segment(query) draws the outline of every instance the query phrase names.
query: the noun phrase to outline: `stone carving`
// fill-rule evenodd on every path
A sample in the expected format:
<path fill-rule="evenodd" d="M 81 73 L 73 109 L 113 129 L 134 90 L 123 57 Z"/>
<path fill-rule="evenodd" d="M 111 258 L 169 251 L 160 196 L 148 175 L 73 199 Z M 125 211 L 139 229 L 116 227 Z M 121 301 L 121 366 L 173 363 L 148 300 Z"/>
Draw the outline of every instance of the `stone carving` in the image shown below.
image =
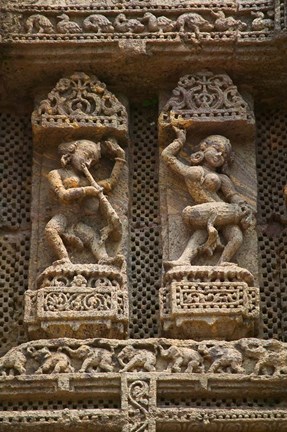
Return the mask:
<path fill-rule="evenodd" d="M 207 345 L 201 344 L 199 347 L 199 351 L 203 356 L 211 361 L 211 364 L 208 370 L 209 373 L 227 372 L 230 373 L 244 373 L 245 371 L 242 365 L 243 361 L 243 357 L 241 353 L 236 349 L 232 347 L 216 346 L 212 346 L 210 349 Z"/>
<path fill-rule="evenodd" d="M 203 358 L 200 350 L 200 353 L 193 349 L 171 345 L 169 348 L 165 349 L 159 344 L 159 348 L 161 357 L 168 360 L 168 363 L 166 368 L 166 372 L 175 372 L 177 373 L 182 371 L 182 368 L 184 368 L 184 372 L 189 373 L 197 372 L 199 373 L 204 372 Z"/>
<path fill-rule="evenodd" d="M 221 171 L 230 163 L 232 156 L 231 142 L 225 137 L 218 135 L 211 135 L 200 142 L 199 151 L 191 155 L 191 168 L 178 160 L 177 155 L 186 142 L 186 131 L 175 127 L 177 137 L 162 153 L 162 157 L 169 168 L 179 175 L 183 176 L 188 190 L 196 205 L 186 207 L 183 211 L 183 220 L 194 231 L 181 256 L 178 260 L 168 263 L 172 265 L 187 265 L 194 261 L 198 255 L 204 253 L 211 256 L 217 247 L 223 249 L 218 265 L 230 262 L 240 247 L 243 241 L 243 231 L 255 225 L 254 213 L 244 198 L 237 193 L 231 179 Z M 221 243 L 219 231 L 223 234 L 226 244 Z"/>
<path fill-rule="evenodd" d="M 36 14 L 29 16 L 29 17 L 26 21 L 26 28 L 28 33 L 33 34 L 31 33 L 46 34 L 50 34 L 55 32 L 55 31 L 54 27 L 49 19 L 43 15 L 37 14 Z"/>
<path fill-rule="evenodd" d="M 141 21 L 141 22 L 145 24 L 146 22 L 147 31 L 150 32 L 160 32 L 158 33 L 166 32 L 170 32 L 174 30 L 175 24 L 172 20 L 164 16 L 160 16 L 158 17 L 153 14 L 149 12 L 146 12 L 143 17 Z"/>
<path fill-rule="evenodd" d="M 58 348 L 57 352 L 51 353 L 47 347 L 43 347 L 42 349 L 37 350 L 32 347 L 27 349 L 27 352 L 42 365 L 35 371 L 35 374 L 39 374 L 62 373 L 67 373 L 74 372 L 74 368 L 71 365 L 69 357 L 61 351 L 61 348 Z"/>
<path fill-rule="evenodd" d="M 160 313 L 163 326 L 162 330 L 164 335 L 168 335 L 177 338 L 189 338 L 200 340 L 207 338 L 212 334 L 219 338 L 230 340 L 242 337 L 246 335 L 252 335 L 258 331 L 259 317 L 259 289 L 254 286 L 254 279 L 250 272 L 237 266 L 193 266 L 188 265 L 184 266 L 175 266 L 164 275 L 164 283 L 165 287 L 160 289 Z"/>
<path fill-rule="evenodd" d="M 201 17 L 199 14 L 195 13 L 186 13 L 179 16 L 176 22 L 175 28 L 176 28 L 181 32 L 185 32 L 185 30 L 194 32 L 197 38 L 199 37 L 200 32 L 208 32 L 213 30 L 214 26 L 207 20 Z"/>
<path fill-rule="evenodd" d="M 242 31 L 246 30 L 247 26 L 247 24 L 243 22 L 232 17 L 226 17 L 224 11 L 220 10 L 216 11 L 211 12 L 216 19 L 214 25 L 215 32 L 216 31 L 222 32 L 229 31 Z"/>
<path fill-rule="evenodd" d="M 27 38 L 24 34 L 36 36 L 31 40 L 52 39 L 59 41 L 61 37 L 53 35 L 66 35 L 64 40 L 87 39 L 98 39 L 98 35 L 103 34 L 109 35 L 110 40 L 118 41 L 116 34 L 126 34 L 129 39 L 131 34 L 140 35 L 145 39 L 150 39 L 151 42 L 156 39 L 174 40 L 163 33 L 171 33 L 176 34 L 185 41 L 206 43 L 205 41 L 218 41 L 218 35 L 222 35 L 225 43 L 228 39 L 241 41 L 262 39 L 263 35 L 257 35 L 256 32 L 269 33 L 274 27 L 273 11 L 269 9 L 267 12 L 270 18 L 265 18 L 266 8 L 261 10 L 257 7 L 249 8 L 244 7 L 237 10 L 233 9 L 223 11 L 220 7 L 208 8 L 202 5 L 198 14 L 198 7 L 185 7 L 186 12 L 178 14 L 178 8 L 171 8 L 168 15 L 159 15 L 166 12 L 166 6 L 158 5 L 156 9 L 151 8 L 147 13 L 144 7 L 137 6 L 134 14 L 130 14 L 131 7 L 122 11 L 118 4 L 111 9 L 109 8 L 103 13 L 88 14 L 95 8 L 81 7 L 81 14 L 77 14 L 77 22 L 72 20 L 69 12 L 75 13 L 75 9 L 66 8 L 67 13 L 62 13 L 60 8 L 49 12 L 49 17 L 36 12 L 44 11 L 35 6 L 35 13 L 25 20 L 33 25 L 23 25 L 21 33 L 21 25 L 16 28 L 12 26 L 11 22 L 7 22 L 7 37 L 11 37 L 11 31 L 15 32 L 15 37 L 18 32 L 21 40 Z M 115 9 L 119 12 L 115 17 L 114 13 Z M 242 14 L 243 8 L 248 14 Z M 252 21 L 252 16 L 256 17 Z M 154 37 L 157 32 L 157 38 Z"/>
<path fill-rule="evenodd" d="M 57 127 L 62 129 L 69 128 L 75 129 L 75 125 L 86 128 L 84 130 L 89 131 L 88 127 L 93 129 L 93 135 L 100 136 L 104 134 L 116 135 L 118 137 L 125 137 L 127 130 L 127 113 L 125 108 L 112 93 L 107 90 L 105 84 L 100 82 L 95 76 L 89 76 L 82 72 L 76 72 L 70 77 L 60 79 L 54 89 L 49 93 L 47 98 L 42 101 L 32 115 L 32 124 L 35 135 L 39 134 L 41 128 L 52 130 Z"/>
<path fill-rule="evenodd" d="M 83 26 L 84 30 L 103 33 L 112 33 L 114 32 L 114 28 L 109 19 L 103 15 L 99 14 L 93 14 L 85 18 L 83 22 Z"/>
<path fill-rule="evenodd" d="M 139 380 L 127 380 L 127 400 L 128 410 L 129 426 L 129 430 L 136 432 L 147 432 L 151 430 L 151 422 L 149 418 L 150 398 L 151 391 L 150 384 L 150 380 L 137 379 Z"/>
<path fill-rule="evenodd" d="M 257 360 L 253 373 L 255 375 L 267 375 L 280 376 L 287 373 L 287 369 L 286 365 L 287 359 L 287 355 L 286 351 L 282 346 L 280 342 L 276 340 L 269 340 L 259 343 L 257 339 L 247 339 L 241 341 L 241 346 L 246 354 L 252 358 Z"/>
<path fill-rule="evenodd" d="M 259 11 L 255 12 L 251 12 L 251 16 L 252 15 L 255 17 L 252 22 L 251 26 L 253 31 L 263 31 L 261 32 L 272 30 L 274 26 L 274 21 L 270 18 L 265 18 L 265 16 L 263 12 Z"/>
<path fill-rule="evenodd" d="M 27 360 L 25 355 L 20 351 L 16 349 L 13 349 L 7 353 L 2 357 L 0 359 L 0 372 L 2 376 L 10 376 L 21 375 L 25 374 L 26 370 L 26 364 Z"/>
<path fill-rule="evenodd" d="M 121 146 L 127 134 L 127 114 L 125 108 L 97 77 L 78 72 L 67 78 L 62 78 L 44 100 L 41 101 L 32 116 L 36 143 L 44 151 L 40 165 L 59 159 L 58 167 L 51 164 L 46 172 L 41 171 L 38 175 L 47 177 L 51 192 L 46 191 L 44 183 L 40 183 L 38 195 L 40 202 L 36 203 L 36 212 L 48 202 L 50 206 L 44 223 L 33 228 L 41 245 L 43 254 L 31 259 L 30 273 L 31 287 L 25 294 L 25 322 L 31 337 L 85 337 L 89 334 L 108 337 L 123 338 L 127 331 L 128 315 L 128 296 L 125 258 L 122 254 L 126 237 L 121 219 L 125 220 L 125 213 L 122 208 L 128 204 L 120 201 L 119 197 L 125 197 L 126 189 L 121 178 L 126 172 L 125 152 Z M 67 142 L 63 142 L 62 136 L 76 137 Z M 93 136 L 94 140 L 84 139 L 84 135 Z M 45 232 L 46 244 L 41 240 Z M 121 187 L 114 190 L 120 181 Z M 32 268 L 36 262 L 38 268 Z"/>
<path fill-rule="evenodd" d="M 114 27 L 116 31 L 118 31 L 122 33 L 126 32 L 139 33 L 143 32 L 145 30 L 145 26 L 137 19 L 128 19 L 124 13 L 121 13 L 115 18 L 114 23 Z"/>
<path fill-rule="evenodd" d="M 110 238 L 119 243 L 122 235 L 122 226 L 117 214 L 104 194 L 111 191 L 116 184 L 124 163 L 125 154 L 113 137 L 103 143 L 115 159 L 115 164 L 110 178 L 97 183 L 90 172 L 90 166 L 100 161 L 102 145 L 86 140 L 81 140 L 59 145 L 62 168 L 50 172 L 48 178 L 54 192 L 61 203 L 69 209 L 65 212 L 56 214 L 48 223 L 45 230 L 46 238 L 56 257 L 62 262 L 70 262 L 69 255 L 63 239 L 73 247 L 80 249 L 88 247 L 98 262 L 105 263 L 116 261 L 108 256 L 106 248 L 106 242 Z M 94 212 L 98 210 L 101 214 L 104 224 L 99 234 L 93 230 L 90 226 L 82 221 L 83 217 L 87 217 L 84 211 L 85 205 L 91 207 L 91 200 L 95 208 Z M 72 213 L 73 229 L 69 228 L 68 216 L 64 213 Z M 81 218 L 76 222 L 78 213 Z M 96 198 L 99 203 L 94 203 Z"/>
<path fill-rule="evenodd" d="M 114 350 L 111 351 L 107 349 L 101 348 L 93 348 L 87 345 L 81 345 L 78 349 L 74 350 L 68 347 L 65 347 L 65 351 L 69 353 L 70 356 L 75 358 L 84 359 L 81 367 L 79 371 L 81 373 L 111 372 L 113 371 L 114 365 L 113 367 L 114 359 L 113 361 Z"/>
<path fill-rule="evenodd" d="M 60 20 L 56 26 L 59 33 L 66 34 L 70 34 L 81 33 L 82 31 L 81 27 L 75 22 L 71 21 L 70 20 L 69 16 L 66 14 L 62 14 L 56 18 L 59 18 Z"/>
<path fill-rule="evenodd" d="M 161 317 L 163 324 L 163 334 L 170 337 L 202 339 L 208 338 L 210 334 L 217 338 L 231 339 L 254 335 L 257 330 L 259 318 L 259 292 L 245 271 L 231 262 L 237 257 L 242 245 L 246 248 L 255 226 L 255 210 L 244 196 L 237 191 L 230 172 L 234 158 L 231 142 L 221 131 L 226 132 L 230 137 L 230 127 L 234 131 L 242 128 L 253 137 L 254 125 L 254 117 L 248 105 L 226 74 L 214 74 L 208 71 L 202 71 L 192 75 L 187 75 L 181 78 L 171 97 L 165 105 L 159 118 L 160 138 L 163 144 L 170 138 L 172 130 L 176 137 L 162 152 L 164 189 L 169 182 L 180 185 L 178 178 L 183 180 L 187 191 L 184 202 L 185 206 L 181 211 L 176 198 L 170 198 L 172 208 L 177 205 L 182 217 L 182 224 L 177 228 L 173 220 L 173 233 L 167 227 L 168 243 L 166 249 L 168 254 L 175 255 L 170 250 L 178 233 L 182 241 L 182 245 L 178 243 L 177 256 L 164 262 L 166 273 L 164 280 L 165 287 L 160 290 Z M 203 130 L 218 131 L 222 133 L 212 133 L 204 138 Z M 167 207 L 167 220 L 172 220 Z M 166 197 L 172 196 L 172 192 L 167 191 Z M 191 141 L 196 143 L 192 149 Z M 188 153 L 189 161 L 185 160 Z M 231 273 L 227 270 L 229 265 Z"/>
<path fill-rule="evenodd" d="M 218 122 L 222 121 L 227 122 L 232 121 L 232 123 L 238 120 L 242 126 L 246 127 L 248 122 L 254 124 L 254 116 L 249 106 L 239 93 L 237 88 L 233 83 L 229 76 L 225 74 L 215 74 L 205 70 L 192 75 L 186 75 L 179 80 L 178 85 L 173 91 L 172 96 L 165 105 L 159 118 L 160 126 L 164 128 L 172 126 L 186 129 L 196 121 L 202 125 L 203 121 L 212 122 Z M 175 130 L 180 136 L 179 140 L 185 140 L 184 131 Z"/>
<path fill-rule="evenodd" d="M 123 372 L 132 374 L 139 372 L 148 376 L 152 373 L 156 377 L 180 374 L 185 378 L 191 375 L 200 379 L 203 375 L 207 378 L 211 374 L 224 377 L 229 376 L 236 378 L 236 375 L 260 378 L 274 380 L 287 376 L 286 343 L 275 340 L 264 340 L 252 338 L 245 338 L 230 342 L 224 341 L 206 340 L 201 342 L 166 339 L 154 339 L 121 341 L 110 339 L 94 339 L 80 340 L 67 338 L 62 339 L 30 341 L 15 348 L 0 358 L 1 380 L 28 376 L 52 374 L 88 374 L 105 376 L 109 377 L 110 373 L 119 375 Z"/>
<path fill-rule="evenodd" d="M 94 334 L 101 334 L 105 330 L 105 336 L 121 338 L 127 332 L 128 316 L 128 297 L 126 283 L 125 266 L 121 267 L 124 263 L 122 257 L 108 265 L 100 264 L 84 264 L 58 263 L 47 268 L 39 277 L 37 281 L 37 290 L 28 290 L 25 297 L 25 314 L 24 319 L 31 337 L 53 337 L 66 336 L 83 337 L 89 329 Z"/>
<path fill-rule="evenodd" d="M 118 360 L 122 367 L 122 372 L 142 370 L 147 371 L 155 371 L 156 359 L 156 355 L 148 350 L 143 349 L 139 351 L 134 349 L 132 346 L 126 346 L 118 355 Z"/>

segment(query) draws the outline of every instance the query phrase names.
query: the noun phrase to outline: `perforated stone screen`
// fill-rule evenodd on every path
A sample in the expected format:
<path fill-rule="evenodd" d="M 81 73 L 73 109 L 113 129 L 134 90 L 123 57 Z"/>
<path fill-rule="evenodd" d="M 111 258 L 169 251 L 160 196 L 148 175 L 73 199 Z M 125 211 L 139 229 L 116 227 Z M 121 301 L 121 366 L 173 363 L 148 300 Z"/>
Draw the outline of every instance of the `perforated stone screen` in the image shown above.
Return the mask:
<path fill-rule="evenodd" d="M 31 187 L 32 153 L 32 138 L 30 124 L 30 116 L 1 113 L 0 118 L 0 165 L 1 187 L 0 232 L 0 260 L 1 264 L 0 283 L 0 352 L 6 351 L 13 346 L 27 339 L 23 325 L 23 294 L 27 288 L 30 240 L 30 209 Z"/>
<path fill-rule="evenodd" d="M 286 218 L 286 209 L 284 201 L 283 189 L 287 182 L 287 113 L 274 110 L 259 111 L 257 117 L 257 154 L 258 196 L 258 232 L 261 266 L 261 301 L 263 328 L 263 337 L 268 338 L 278 338 L 286 341 L 287 297 L 286 287 L 287 283 L 286 261 L 287 241 L 287 225 L 279 221 Z"/>
<path fill-rule="evenodd" d="M 130 327 L 130 337 L 139 338 L 154 337 L 158 336 L 158 291 L 160 287 L 161 275 L 161 234 L 159 204 L 158 168 L 157 119 L 158 114 L 157 107 L 132 108 L 131 125 L 131 137 L 132 141 L 131 154 L 131 194 L 130 217 L 130 297 L 131 322 Z"/>

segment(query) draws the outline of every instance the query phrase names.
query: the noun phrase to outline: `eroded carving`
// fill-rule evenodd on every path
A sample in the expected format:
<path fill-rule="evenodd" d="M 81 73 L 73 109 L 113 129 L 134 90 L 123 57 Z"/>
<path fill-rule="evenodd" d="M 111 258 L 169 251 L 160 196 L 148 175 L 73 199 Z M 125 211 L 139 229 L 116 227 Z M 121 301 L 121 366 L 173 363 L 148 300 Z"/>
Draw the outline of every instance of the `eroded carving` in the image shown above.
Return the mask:
<path fill-rule="evenodd" d="M 240 247 L 243 241 L 243 231 L 255 225 L 254 212 L 247 202 L 236 191 L 231 179 L 223 173 L 224 167 L 230 164 L 232 157 L 232 150 L 230 141 L 225 137 L 218 135 L 212 135 L 201 141 L 198 152 L 192 154 L 190 168 L 176 157 L 186 142 L 186 131 L 175 127 L 177 137 L 162 153 L 162 157 L 170 169 L 184 178 L 189 194 L 195 203 L 193 207 L 188 206 L 183 211 L 183 221 L 194 231 L 181 256 L 176 260 L 168 263 L 167 266 L 188 265 L 193 262 L 198 255 L 203 253 L 211 257 L 217 248 L 223 249 L 217 265 L 230 262 Z M 221 232 L 227 244 L 222 244 L 219 234 Z"/>
<path fill-rule="evenodd" d="M 29 17 L 26 21 L 26 26 L 27 32 L 31 34 L 34 33 L 43 34 L 41 33 L 46 33 L 50 34 L 55 32 L 54 27 L 49 19 L 43 15 L 37 14 L 36 14 L 29 16 Z"/>
<path fill-rule="evenodd" d="M 169 348 L 165 349 L 160 345 L 159 346 L 160 354 L 162 358 L 168 360 L 167 366 L 165 370 L 168 372 L 180 372 L 183 370 L 188 373 L 197 372 L 199 373 L 204 372 L 203 358 L 201 354 L 205 353 L 201 350 L 198 352 L 192 348 L 188 348 L 171 345 Z"/>
<path fill-rule="evenodd" d="M 82 72 L 77 72 L 69 77 L 60 79 L 54 89 L 49 93 L 47 98 L 42 101 L 32 115 L 32 125 L 36 136 L 40 133 L 42 128 L 52 130 L 55 128 L 71 128 L 75 129 L 75 124 L 87 131 L 89 127 L 93 129 L 93 135 L 101 137 L 105 134 L 115 135 L 121 137 L 126 137 L 127 129 L 127 113 L 125 108 L 113 94 L 107 90 L 105 84 L 101 82 L 94 76 L 89 76 Z"/>
<path fill-rule="evenodd" d="M 247 127 L 248 123 L 254 124 L 254 116 L 248 104 L 242 97 L 228 75 L 224 74 L 214 74 L 209 71 L 203 71 L 190 75 L 186 75 L 179 80 L 178 85 L 173 91 L 171 97 L 164 107 L 160 116 L 159 121 L 162 128 L 173 126 L 179 128 L 188 128 L 196 121 L 202 125 L 204 121 L 217 123 L 221 121 L 234 123 L 237 120 L 241 120 L 241 125 Z M 185 136 L 181 136 L 182 141 Z"/>
<path fill-rule="evenodd" d="M 74 21 L 70 21 L 70 17 L 66 14 L 62 14 L 57 17 L 58 18 L 61 20 L 57 23 L 57 26 L 56 26 L 59 33 L 66 34 L 70 34 L 81 33 L 82 31 L 81 27 L 75 22 Z"/>
<path fill-rule="evenodd" d="M 79 340 L 67 339 L 41 340 L 28 342 L 10 351 L 0 358 L 2 380 L 26 376 L 53 374 L 67 374 L 94 375 L 109 376 L 109 373 L 120 373 L 124 372 L 132 374 L 139 372 L 148 376 L 152 373 L 156 375 L 180 374 L 197 377 L 213 375 L 224 376 L 231 375 L 235 378 L 239 376 L 253 376 L 278 380 L 279 377 L 286 377 L 287 371 L 286 344 L 276 340 L 264 340 L 252 338 L 245 338 L 230 342 L 224 341 L 206 340 L 201 342 L 164 339 L 148 339 L 144 341 L 134 340 L 122 341 L 110 339 L 95 339 Z"/>
<path fill-rule="evenodd" d="M 166 336 L 201 339 L 207 338 L 212 333 L 214 337 L 230 339 L 253 335 L 257 328 L 259 316 L 259 291 L 254 286 L 254 282 L 246 281 L 244 270 L 232 263 L 243 247 L 247 245 L 255 226 L 255 209 L 244 195 L 236 190 L 235 183 L 230 174 L 234 157 L 231 141 L 221 130 L 231 136 L 228 125 L 235 131 L 244 128 L 249 135 L 249 140 L 253 138 L 254 117 L 248 105 L 226 74 L 214 74 L 208 71 L 204 71 L 182 77 L 172 96 L 165 105 L 159 119 L 159 123 L 162 143 L 171 136 L 172 129 L 176 137 L 162 152 L 162 159 L 165 165 L 163 171 L 167 185 L 170 179 L 180 193 L 178 178 L 183 180 L 186 188 L 184 208 L 180 210 L 180 196 L 172 198 L 167 203 L 168 243 L 166 249 L 174 259 L 163 262 L 166 272 L 164 280 L 165 287 L 160 291 L 161 317 L 163 321 L 163 331 Z M 169 205 L 177 207 L 182 216 L 182 224 L 178 228 L 170 215 Z M 206 130 L 222 132 L 211 134 L 203 138 Z M 171 244 L 178 243 L 176 257 Z M 182 246 L 176 238 L 178 235 L 182 240 Z M 166 196 L 172 196 L 172 192 L 167 191 Z M 191 205 L 186 206 L 190 198 Z M 226 269 L 229 265 L 231 273 Z"/>
<path fill-rule="evenodd" d="M 116 160 L 110 177 L 97 183 L 89 170 L 92 165 L 98 163 L 101 157 L 101 144 L 86 140 L 81 140 L 59 145 L 62 168 L 50 172 L 48 178 L 51 186 L 58 199 L 64 206 L 64 211 L 55 215 L 48 223 L 45 229 L 46 238 L 55 255 L 60 262 L 70 262 L 69 254 L 63 241 L 77 249 L 89 248 L 97 262 L 104 263 L 115 261 L 109 257 L 106 248 L 106 241 L 110 238 L 117 242 L 121 241 L 122 229 L 120 219 L 104 194 L 111 191 L 116 184 L 125 160 L 124 150 L 117 144 L 116 140 L 111 138 L 103 144 Z M 99 211 L 104 224 L 99 233 L 85 222 L 91 213 L 95 213 Z M 72 227 L 69 225 L 68 218 L 71 213 Z"/>
<path fill-rule="evenodd" d="M 31 337 L 84 337 L 90 334 L 101 336 L 123 338 L 127 331 L 128 313 L 128 304 L 126 266 L 125 258 L 122 254 L 126 235 L 123 231 L 124 208 L 128 203 L 120 202 L 119 195 L 125 197 L 126 188 L 121 178 L 126 170 L 125 152 L 119 143 L 123 144 L 127 131 L 127 116 L 125 107 L 106 88 L 96 77 L 77 72 L 68 78 L 62 78 L 48 95 L 47 99 L 42 100 L 34 112 L 32 118 L 37 145 L 43 150 L 40 165 L 54 161 L 46 172 L 41 171 L 38 175 L 45 175 L 51 188 L 48 192 L 44 183 L 40 183 L 35 211 L 39 212 L 39 206 L 50 205 L 45 223 L 34 227 L 43 253 L 31 261 L 30 290 L 26 291 L 25 312 L 25 320 Z M 62 136 L 81 137 L 64 143 Z M 93 136 L 95 140 L 84 139 L 85 136 Z M 41 240 L 45 232 L 46 244 Z M 114 190 L 120 181 L 122 186 Z M 93 18 L 88 23 L 97 22 Z M 35 262 L 38 267 L 33 269 Z"/>
<path fill-rule="evenodd" d="M 118 360 L 122 367 L 122 372 L 143 370 L 146 371 L 155 371 L 156 359 L 156 355 L 148 350 L 143 349 L 138 351 L 131 346 L 126 346 L 117 356 Z"/>
<path fill-rule="evenodd" d="M 27 351 L 41 366 L 36 369 L 35 374 L 65 373 L 74 372 L 74 368 L 71 365 L 70 359 L 65 353 L 61 352 L 62 350 L 60 346 L 56 352 L 52 352 L 46 347 L 37 350 L 33 347 L 27 349 Z"/>

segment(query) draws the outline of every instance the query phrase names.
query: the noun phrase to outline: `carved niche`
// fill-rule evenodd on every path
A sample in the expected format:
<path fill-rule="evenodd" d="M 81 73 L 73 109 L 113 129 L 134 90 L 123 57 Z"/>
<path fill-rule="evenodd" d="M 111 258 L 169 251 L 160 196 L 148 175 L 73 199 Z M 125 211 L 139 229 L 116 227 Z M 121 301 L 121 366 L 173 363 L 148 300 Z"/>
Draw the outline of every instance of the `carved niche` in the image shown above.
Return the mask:
<path fill-rule="evenodd" d="M 128 125 L 126 107 L 94 76 L 89 76 L 83 73 L 75 73 L 70 77 L 62 78 L 44 100 L 39 103 L 32 115 L 32 121 L 35 144 L 34 184 L 32 210 L 33 217 L 30 268 L 30 285 L 25 298 L 25 322 L 32 338 L 68 336 L 80 338 L 88 335 L 121 338 L 126 335 L 128 319 L 128 298 L 125 251 L 127 232 L 126 218 L 128 201 L 127 174 L 124 146 L 126 141 Z"/>
<path fill-rule="evenodd" d="M 258 330 L 259 310 L 259 291 L 252 275 L 257 276 L 255 220 L 256 200 L 256 189 L 254 151 L 254 116 L 250 106 L 227 75 L 204 71 L 182 77 L 169 100 L 163 106 L 159 121 L 161 144 L 163 148 L 161 155 L 161 183 L 162 215 L 164 219 L 164 286 L 160 292 L 161 317 L 164 335 L 180 338 L 206 339 L 212 335 L 215 339 L 225 339 L 230 340 L 256 334 Z"/>

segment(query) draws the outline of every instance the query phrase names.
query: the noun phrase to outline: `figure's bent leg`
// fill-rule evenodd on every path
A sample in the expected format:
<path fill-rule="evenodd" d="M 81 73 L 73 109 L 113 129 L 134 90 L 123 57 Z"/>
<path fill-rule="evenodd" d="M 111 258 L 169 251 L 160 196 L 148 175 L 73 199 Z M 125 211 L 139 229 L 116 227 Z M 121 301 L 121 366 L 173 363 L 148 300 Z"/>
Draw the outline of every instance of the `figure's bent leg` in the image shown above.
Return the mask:
<path fill-rule="evenodd" d="M 218 265 L 222 265 L 221 264 L 230 262 L 233 257 L 239 249 L 243 242 L 243 235 L 241 229 L 236 225 L 230 225 L 232 226 L 223 227 L 222 232 L 227 242 L 227 243 L 218 262 Z"/>
<path fill-rule="evenodd" d="M 58 214 L 53 217 L 47 224 L 45 228 L 45 234 L 47 241 L 51 247 L 53 251 L 59 260 L 70 261 L 67 250 L 60 235 L 64 235 L 67 225 L 67 219 L 64 215 Z"/>
<path fill-rule="evenodd" d="M 92 253 L 95 257 L 98 260 L 108 258 L 108 255 L 106 249 L 105 244 L 100 242 L 100 237 L 96 231 L 91 227 L 85 224 L 80 222 L 75 227 L 75 231 L 76 233 L 80 238 L 84 244 L 85 245 L 89 247 Z"/>
<path fill-rule="evenodd" d="M 173 266 L 190 265 L 191 261 L 197 256 L 200 250 L 200 247 L 205 243 L 207 236 L 206 230 L 198 230 L 193 233 L 186 246 L 182 254 L 178 259 L 174 261 L 170 261 L 166 263 L 168 267 Z"/>
<path fill-rule="evenodd" d="M 210 216 L 207 223 L 208 237 L 206 241 L 200 248 L 200 252 L 206 253 L 208 256 L 212 256 L 217 247 L 223 247 L 222 242 L 221 244 L 220 237 L 218 231 L 215 227 L 214 225 L 218 216 L 219 215 L 215 212 L 210 215 Z"/>

